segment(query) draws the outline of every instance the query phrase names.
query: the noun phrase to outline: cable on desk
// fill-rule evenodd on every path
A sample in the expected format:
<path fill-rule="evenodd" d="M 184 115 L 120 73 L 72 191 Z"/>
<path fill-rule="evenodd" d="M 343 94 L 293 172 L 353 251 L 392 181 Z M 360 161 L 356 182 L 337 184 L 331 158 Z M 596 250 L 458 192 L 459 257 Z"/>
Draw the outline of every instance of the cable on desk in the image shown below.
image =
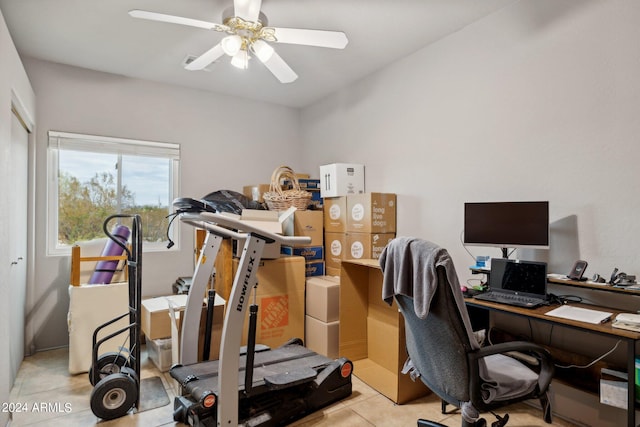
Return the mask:
<path fill-rule="evenodd" d="M 576 303 L 580 303 L 584 301 L 582 297 L 575 295 L 557 295 L 550 293 L 548 296 L 549 304 L 554 304 L 554 303 L 562 305 L 572 302 Z"/>
<path fill-rule="evenodd" d="M 577 365 L 570 365 L 564 366 L 556 364 L 554 365 L 558 368 L 568 369 L 571 368 L 577 368 L 582 369 L 590 367 L 607 356 L 614 352 L 622 341 L 620 340 L 619 339 L 612 349 L 607 352 L 586 365 L 581 366 Z"/>
<path fill-rule="evenodd" d="M 469 278 L 471 279 L 467 279 L 466 283 L 471 287 L 472 286 L 470 282 L 475 281 L 479 282 L 479 285 L 483 285 L 484 283 L 482 279 L 474 278 Z"/>

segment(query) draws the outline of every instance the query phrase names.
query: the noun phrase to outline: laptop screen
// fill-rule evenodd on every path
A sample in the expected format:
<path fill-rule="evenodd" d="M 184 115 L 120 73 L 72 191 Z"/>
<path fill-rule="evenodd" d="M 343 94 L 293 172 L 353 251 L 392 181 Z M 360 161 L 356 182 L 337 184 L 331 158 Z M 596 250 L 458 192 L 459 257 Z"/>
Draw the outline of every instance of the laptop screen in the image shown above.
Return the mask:
<path fill-rule="evenodd" d="M 493 258 L 491 262 L 490 287 L 492 291 L 508 291 L 520 294 L 526 294 L 533 296 L 546 297 L 547 270 L 547 264 L 543 262 L 525 261 L 512 260 L 501 258 Z"/>

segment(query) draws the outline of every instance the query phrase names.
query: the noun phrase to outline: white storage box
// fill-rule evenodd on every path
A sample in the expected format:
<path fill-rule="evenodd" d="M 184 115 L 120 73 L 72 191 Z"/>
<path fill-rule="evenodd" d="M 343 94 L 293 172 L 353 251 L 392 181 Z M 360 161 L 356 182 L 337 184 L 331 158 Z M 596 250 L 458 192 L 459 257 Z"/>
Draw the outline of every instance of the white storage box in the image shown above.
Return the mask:
<path fill-rule="evenodd" d="M 161 372 L 165 372 L 169 370 L 172 365 L 172 338 L 161 338 L 163 339 L 147 340 L 147 349 L 148 357 Z"/>
<path fill-rule="evenodd" d="M 335 164 L 324 165 L 320 166 L 320 174 L 321 198 L 344 196 L 351 194 L 361 194 L 365 192 L 364 165 L 347 163 L 333 163 Z"/>
<path fill-rule="evenodd" d="M 69 286 L 69 295 L 70 299 L 67 319 L 69 336 L 69 374 L 76 374 L 89 371 L 92 363 L 93 334 L 96 327 L 128 312 L 128 282 L 105 285 L 93 285 Z M 121 345 L 129 346 L 129 333 L 125 332 L 104 343 L 99 349 L 98 356 L 108 352 L 117 352 Z M 98 339 L 127 326 L 129 322 L 128 316 L 107 327 L 99 334 Z"/>

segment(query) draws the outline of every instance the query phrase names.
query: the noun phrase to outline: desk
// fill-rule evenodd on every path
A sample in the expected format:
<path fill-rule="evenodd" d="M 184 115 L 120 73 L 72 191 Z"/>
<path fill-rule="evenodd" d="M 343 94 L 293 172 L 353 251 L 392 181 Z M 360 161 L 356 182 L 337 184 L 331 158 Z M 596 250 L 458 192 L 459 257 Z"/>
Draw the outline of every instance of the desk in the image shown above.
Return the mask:
<path fill-rule="evenodd" d="M 550 316 L 544 314 L 558 306 L 544 306 L 533 309 L 521 308 L 498 303 L 477 300 L 472 298 L 465 298 L 465 302 L 468 307 L 478 308 L 522 317 L 555 325 L 563 326 L 622 340 L 626 343 L 627 347 L 628 396 L 627 423 L 629 427 L 635 426 L 635 370 L 636 344 L 640 339 L 640 333 L 616 328 L 613 329 L 611 321 L 601 324 L 593 324 L 566 319 Z M 613 313 L 612 318 L 613 318 L 622 311 L 613 309 L 584 304 L 571 303 L 572 306 L 588 308 L 605 311 Z"/>

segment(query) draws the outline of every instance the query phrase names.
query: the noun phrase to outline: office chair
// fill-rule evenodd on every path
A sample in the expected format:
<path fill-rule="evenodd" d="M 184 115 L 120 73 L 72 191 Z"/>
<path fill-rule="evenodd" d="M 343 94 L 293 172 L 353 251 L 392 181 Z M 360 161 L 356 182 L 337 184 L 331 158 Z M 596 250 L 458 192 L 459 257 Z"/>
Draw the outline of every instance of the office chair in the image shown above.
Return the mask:
<path fill-rule="evenodd" d="M 409 357 L 403 371 L 420 378 L 424 384 L 442 400 L 442 412 L 446 414 L 446 404 L 452 404 L 461 410 L 463 427 L 486 426 L 486 422 L 479 414 L 483 412 L 491 412 L 498 418 L 491 426 L 504 426 L 508 420 L 508 414 L 502 417 L 493 412 L 497 408 L 521 401 L 536 398 L 540 400 L 544 421 L 551 424 L 551 408 L 547 393 L 554 371 L 551 356 L 543 347 L 527 342 L 510 342 L 481 347 L 473 333 L 454 265 L 447 251 L 428 241 L 406 237 L 400 237 L 391 241 L 381 254 L 380 263 L 383 273 L 382 298 L 390 304 L 395 300 L 405 320 L 406 346 Z M 538 365 L 531 368 L 504 353 L 517 351 L 534 357 Z M 418 427 L 441 426 L 437 423 L 425 420 L 418 420 Z"/>

